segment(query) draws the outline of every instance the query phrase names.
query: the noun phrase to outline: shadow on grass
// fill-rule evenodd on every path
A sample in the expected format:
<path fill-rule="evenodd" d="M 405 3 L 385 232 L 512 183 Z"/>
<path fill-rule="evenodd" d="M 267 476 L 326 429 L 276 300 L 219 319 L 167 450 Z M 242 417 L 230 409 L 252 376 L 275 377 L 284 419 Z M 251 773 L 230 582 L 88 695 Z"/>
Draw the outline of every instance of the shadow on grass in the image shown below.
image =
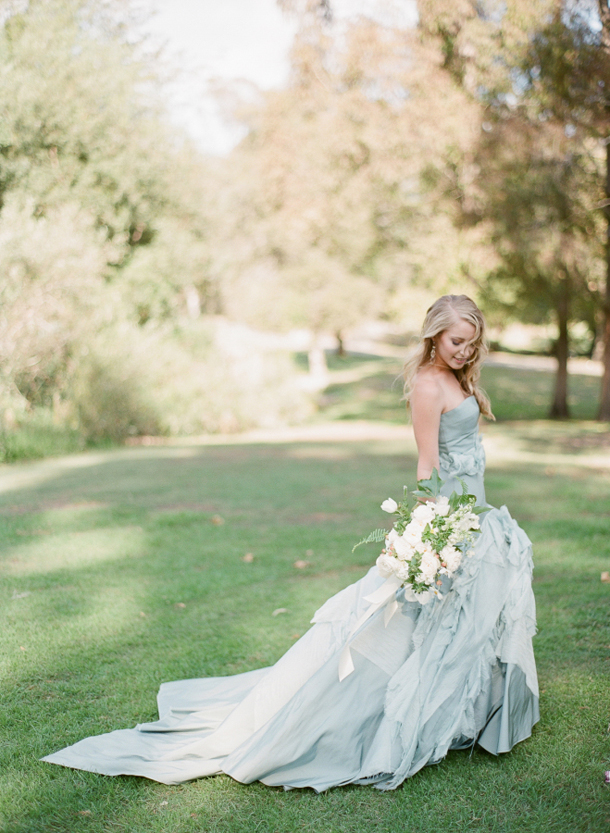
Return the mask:
<path fill-rule="evenodd" d="M 610 426 L 606 423 L 570 421 L 533 420 L 527 421 L 518 420 L 510 423 L 511 441 L 520 448 L 530 452 L 572 454 L 577 455 L 583 452 L 598 451 L 607 452 L 610 448 Z"/>

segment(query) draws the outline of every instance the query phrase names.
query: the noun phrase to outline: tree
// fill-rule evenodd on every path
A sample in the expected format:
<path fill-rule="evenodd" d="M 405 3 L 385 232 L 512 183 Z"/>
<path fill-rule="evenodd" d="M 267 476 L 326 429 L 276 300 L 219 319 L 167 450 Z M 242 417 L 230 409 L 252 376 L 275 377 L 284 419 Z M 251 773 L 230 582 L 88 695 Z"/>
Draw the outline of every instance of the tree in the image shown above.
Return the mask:
<path fill-rule="evenodd" d="M 473 159 L 481 172 L 478 182 L 467 186 L 457 171 L 457 192 L 462 203 L 469 201 L 469 211 L 461 213 L 465 222 L 492 221 L 491 237 L 502 265 L 490 271 L 490 280 L 536 287 L 541 296 L 526 291 L 518 293 L 524 316 L 540 316 L 540 297 L 555 310 L 559 333 L 557 344 L 558 372 L 552 415 L 567 415 L 567 321 L 573 316 L 582 316 L 590 322 L 592 304 L 603 308 L 599 277 L 600 239 L 599 208 L 604 178 L 595 140 L 606 131 L 607 112 L 606 93 L 610 81 L 608 60 L 595 25 L 596 4 L 547 1 L 532 4 L 517 0 L 505 6 L 496 2 L 476 3 L 464 0 L 448 9 L 436 0 L 423 0 L 422 25 L 427 35 L 441 41 L 448 73 L 487 107 L 480 140 Z M 604 417 L 607 384 L 604 380 L 600 418 Z M 605 381 L 610 371 L 610 353 L 606 348 Z M 467 156 L 462 165 L 472 165 L 473 156 Z M 487 296 L 497 297 L 503 292 L 493 292 L 493 284 Z M 610 344 L 610 329 L 607 324 L 606 345 Z"/>
<path fill-rule="evenodd" d="M 24 10 L 8 17 L 0 34 L 0 111 L 2 115 L 2 135 L 0 139 L 0 198 L 16 188 L 31 194 L 34 212 L 40 217 L 48 207 L 71 200 L 87 211 L 116 247 L 117 264 L 129 253 L 129 247 L 146 244 L 151 239 L 150 215 L 165 203 L 167 188 L 164 151 L 166 145 L 153 92 L 153 80 L 149 65 L 141 59 L 112 14 L 115 3 L 80 0 L 32 0 Z"/>
<path fill-rule="evenodd" d="M 543 324 L 553 317 L 559 331 L 554 350 L 558 365 L 550 417 L 568 418 L 568 385 L 569 325 L 574 320 L 591 320 L 597 301 L 597 279 L 600 275 L 601 238 L 599 213 L 595 211 L 599 181 L 599 153 L 567 136 L 560 126 L 527 122 L 518 114 L 514 119 L 506 118 L 494 125 L 479 155 L 485 172 L 485 184 L 481 191 L 481 212 L 491 224 L 491 235 L 500 263 L 491 273 L 482 294 L 484 302 L 511 314 L 517 308 L 521 319 Z"/>
<path fill-rule="evenodd" d="M 250 316 L 271 326 L 306 326 L 315 334 L 321 330 L 338 333 L 366 317 L 397 315 L 410 287 L 417 283 L 447 286 L 448 254 L 455 242 L 455 233 L 446 215 L 433 211 L 423 192 L 421 173 L 430 160 L 440 156 L 449 141 L 457 145 L 470 141 L 470 124 L 464 124 L 463 115 L 475 108 L 455 85 L 448 83 L 435 52 L 420 44 L 413 30 L 387 28 L 362 18 L 339 32 L 332 28 L 332 5 L 306 2 L 292 56 L 292 76 L 286 89 L 266 94 L 241 112 L 250 132 L 229 159 L 233 193 L 232 221 L 218 238 L 233 241 L 231 261 L 225 264 L 233 278 L 225 284 L 223 307 L 231 317 Z M 430 85 L 435 85 L 436 95 L 430 99 Z"/>
<path fill-rule="evenodd" d="M 537 111 L 563 125 L 570 131 L 601 142 L 605 148 L 605 166 L 600 167 L 596 191 L 600 194 L 596 205 L 592 207 L 593 211 L 603 210 L 606 222 L 605 245 L 606 274 L 605 285 L 599 286 L 598 299 L 602 322 L 601 328 L 604 345 L 603 358 L 604 368 L 598 416 L 600 420 L 610 421 L 610 10 L 606 1 L 557 4 L 551 19 L 538 29 L 530 44 L 525 56 L 524 65 L 527 99 L 535 104 Z"/>
<path fill-rule="evenodd" d="M 70 376 L 78 372 L 80 359 L 91 349 L 90 336 L 129 318 L 141 323 L 155 315 L 174 314 L 180 303 L 184 307 L 189 286 L 206 292 L 204 229 L 194 188 L 202 179 L 201 165 L 164 125 L 153 62 L 130 36 L 124 24 L 128 5 L 110 0 L 32 0 L 27 4 L 1 3 L 0 41 L 0 301 L 0 399 L 31 406 L 51 404 L 70 396 Z M 171 247 L 180 235 L 191 255 L 182 259 L 180 274 L 170 282 L 162 267 L 171 255 L 175 267 L 179 261 Z M 166 308 L 142 312 L 149 296 L 163 297 Z M 142 253 L 154 247 L 155 258 L 146 260 Z"/>

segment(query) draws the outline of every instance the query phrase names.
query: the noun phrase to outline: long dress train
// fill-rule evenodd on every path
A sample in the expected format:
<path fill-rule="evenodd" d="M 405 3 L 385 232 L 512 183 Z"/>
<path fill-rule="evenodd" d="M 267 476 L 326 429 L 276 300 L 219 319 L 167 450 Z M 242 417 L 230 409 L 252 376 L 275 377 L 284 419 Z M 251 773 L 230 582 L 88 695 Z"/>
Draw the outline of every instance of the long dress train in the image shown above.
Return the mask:
<path fill-rule="evenodd" d="M 504 507 L 484 513 L 474 555 L 467 560 L 444 598 L 425 605 L 406 601 L 402 589 L 375 607 L 371 602 L 384 584 L 375 566 L 361 579 L 332 597 L 315 614 L 312 627 L 274 666 L 227 677 L 196 679 L 162 684 L 158 695 L 159 721 L 86 739 L 41 760 L 107 775 L 140 775 L 169 785 L 222 772 L 245 784 L 256 780 L 287 788 L 310 787 L 317 791 L 348 783 L 373 784 L 380 789 L 393 789 L 424 766 L 440 761 L 449 750 L 477 744 L 493 754 L 506 752 L 529 735 L 539 717 L 537 677 L 531 639 L 535 632 L 535 605 L 531 585 L 531 542 Z M 464 479 L 480 504 L 486 506 L 483 479 L 485 460 L 478 432 L 479 409 L 475 397 L 469 397 L 458 407 L 442 415 L 439 438 L 441 475 L 447 495 L 457 486 L 457 477 Z M 347 660 L 352 673 L 339 672 Z"/>

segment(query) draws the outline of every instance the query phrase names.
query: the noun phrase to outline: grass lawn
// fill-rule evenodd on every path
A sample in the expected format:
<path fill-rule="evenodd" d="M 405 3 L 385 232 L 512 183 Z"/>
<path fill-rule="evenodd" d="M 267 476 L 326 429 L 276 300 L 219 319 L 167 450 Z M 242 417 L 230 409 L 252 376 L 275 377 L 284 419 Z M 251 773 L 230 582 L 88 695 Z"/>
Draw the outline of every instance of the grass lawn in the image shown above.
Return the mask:
<path fill-rule="evenodd" d="M 610 585 L 600 583 L 601 570 L 610 570 L 610 434 L 595 423 L 550 423 L 540 419 L 547 405 L 536 401 L 546 374 L 496 368 L 485 381 L 501 419 L 513 419 L 520 403 L 532 421 L 500 421 L 486 429 L 488 499 L 497 506 L 506 503 L 534 541 L 539 630 L 535 643 L 541 687 L 541 720 L 531 738 L 497 759 L 482 751 L 452 753 L 440 765 L 426 768 L 394 792 L 382 793 L 370 787 L 342 787 L 323 794 L 241 785 L 222 775 L 171 788 L 138 778 L 108 778 L 41 763 L 37 758 L 86 736 L 155 719 L 157 685 L 166 680 L 236 673 L 273 663 L 307 628 L 312 613 L 327 597 L 361 576 L 375 557 L 374 547 L 351 551 L 354 541 L 383 521 L 377 504 L 414 480 L 415 454 L 409 428 L 390 439 L 269 443 L 185 444 L 117 449 L 0 467 L 0 832 L 5 833 L 153 833 L 242 833 L 366 833 L 463 833 L 596 833 L 610 830 L 610 788 L 603 785 L 604 770 L 609 769 Z M 335 389 L 328 390 L 321 417 L 404 422 L 404 410 L 389 386 L 397 364 L 353 359 L 335 368 Z M 575 412 L 583 418 L 595 381 L 579 376 Z"/>
<path fill-rule="evenodd" d="M 491 459 L 487 479 L 488 496 L 495 504 L 506 502 L 534 540 L 539 629 L 535 644 L 540 675 L 542 719 L 531 738 L 497 759 L 482 751 L 452 753 L 440 765 L 424 769 L 395 792 L 381 793 L 369 787 L 337 788 L 323 795 L 237 784 L 224 775 L 169 788 L 140 778 L 107 778 L 38 762 L 39 757 L 86 736 L 156 718 L 155 693 L 161 681 L 207 675 L 232 674 L 274 662 L 307 627 L 312 613 L 328 596 L 362 575 L 375 556 L 374 549 L 351 551 L 352 542 L 380 522 L 379 501 L 413 479 L 415 457 L 405 428 L 405 441 L 309 442 L 263 445 L 245 444 L 121 449 L 0 468 L 3 558 L 0 590 L 1 702 L 0 830 L 4 833 L 106 831 L 182 833 L 236 833 L 240 831 L 334 833 L 473 831 L 564 833 L 610 830 L 610 788 L 603 786 L 603 771 L 610 768 L 608 682 L 610 643 L 610 585 L 600 583 L 600 571 L 610 569 L 609 470 L 596 466 L 588 448 L 540 462 L 540 423 L 535 423 L 534 452 L 526 445 L 527 425 L 515 440 L 513 427 L 492 426 L 487 439 L 505 454 L 498 463 Z M 293 567 L 297 559 L 311 562 L 304 570 Z"/>

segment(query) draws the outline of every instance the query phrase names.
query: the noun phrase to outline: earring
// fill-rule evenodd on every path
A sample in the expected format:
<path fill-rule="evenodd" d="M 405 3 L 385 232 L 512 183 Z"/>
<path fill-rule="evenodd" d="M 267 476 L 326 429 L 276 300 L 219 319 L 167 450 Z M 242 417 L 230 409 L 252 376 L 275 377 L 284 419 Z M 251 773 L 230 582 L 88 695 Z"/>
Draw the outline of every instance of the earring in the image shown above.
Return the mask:
<path fill-rule="evenodd" d="M 431 348 L 429 363 L 434 365 L 436 353 L 436 347 L 434 341 Z"/>

